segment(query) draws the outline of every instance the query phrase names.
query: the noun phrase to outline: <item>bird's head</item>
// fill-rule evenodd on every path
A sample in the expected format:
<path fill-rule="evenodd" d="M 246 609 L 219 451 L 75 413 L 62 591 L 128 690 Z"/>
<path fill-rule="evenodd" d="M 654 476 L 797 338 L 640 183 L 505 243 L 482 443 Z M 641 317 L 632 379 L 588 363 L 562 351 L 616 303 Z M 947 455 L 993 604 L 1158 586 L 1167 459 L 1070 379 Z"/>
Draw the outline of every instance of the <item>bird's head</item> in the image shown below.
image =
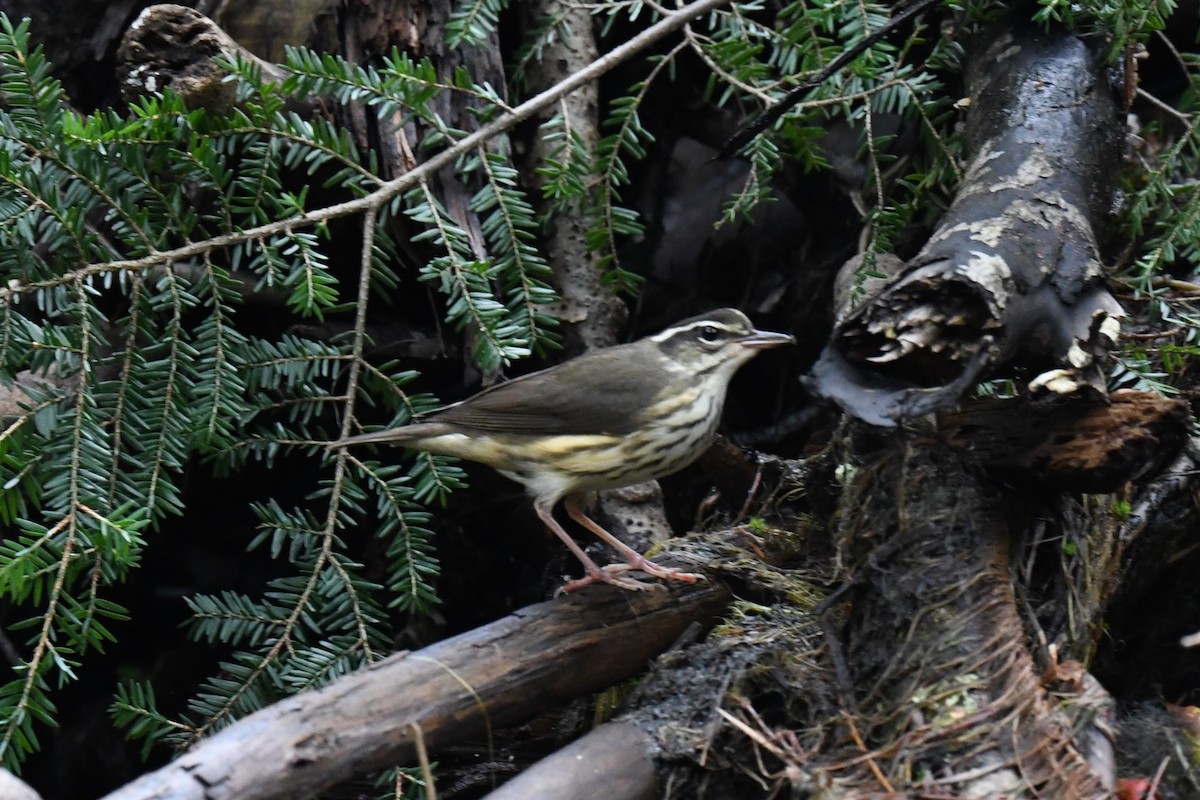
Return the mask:
<path fill-rule="evenodd" d="M 710 374 L 728 379 L 738 368 L 761 350 L 795 342 L 794 338 L 789 334 L 757 330 L 742 311 L 731 308 L 722 308 L 684 320 L 647 339 L 655 343 L 676 371 L 687 371 L 699 378 Z"/>

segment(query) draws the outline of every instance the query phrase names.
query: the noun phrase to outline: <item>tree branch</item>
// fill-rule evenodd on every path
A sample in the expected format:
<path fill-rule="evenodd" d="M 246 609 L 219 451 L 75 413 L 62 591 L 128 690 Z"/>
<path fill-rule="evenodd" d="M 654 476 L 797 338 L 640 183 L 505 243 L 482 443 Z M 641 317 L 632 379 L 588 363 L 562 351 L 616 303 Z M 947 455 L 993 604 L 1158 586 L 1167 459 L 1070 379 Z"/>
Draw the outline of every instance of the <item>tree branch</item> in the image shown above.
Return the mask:
<path fill-rule="evenodd" d="M 408 172 L 393 179 L 363 197 L 289 218 L 151 254 L 140 258 L 90 264 L 52 280 L 0 287 L 0 300 L 32 291 L 110 272 L 146 270 L 163 263 L 179 259 L 187 259 L 210 251 L 264 238 L 290 231 L 309 228 L 332 220 L 381 208 L 398 195 L 422 182 L 490 139 L 533 117 L 541 111 L 576 89 L 594 80 L 662 38 L 680 29 L 691 20 L 725 4 L 730 0 L 698 0 L 664 18 L 571 76 L 500 116 Z"/>

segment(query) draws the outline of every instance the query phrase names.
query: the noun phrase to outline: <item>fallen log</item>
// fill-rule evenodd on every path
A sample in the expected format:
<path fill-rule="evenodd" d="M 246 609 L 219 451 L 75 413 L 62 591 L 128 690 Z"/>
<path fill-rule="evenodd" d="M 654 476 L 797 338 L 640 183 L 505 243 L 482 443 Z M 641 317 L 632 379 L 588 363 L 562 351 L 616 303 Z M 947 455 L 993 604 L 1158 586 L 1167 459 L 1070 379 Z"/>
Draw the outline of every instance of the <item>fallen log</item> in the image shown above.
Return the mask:
<path fill-rule="evenodd" d="M 524 609 L 494 623 L 411 653 L 399 653 L 314 691 L 298 694 L 238 721 L 165 766 L 108 795 L 106 800 L 273 800 L 300 800 L 367 771 L 418 762 L 417 742 L 420 737 L 430 751 L 529 717 L 579 696 L 602 689 L 642 671 L 649 660 L 670 646 L 692 622 L 710 622 L 729 603 L 730 591 L 720 583 L 710 582 L 638 594 L 599 586 Z"/>

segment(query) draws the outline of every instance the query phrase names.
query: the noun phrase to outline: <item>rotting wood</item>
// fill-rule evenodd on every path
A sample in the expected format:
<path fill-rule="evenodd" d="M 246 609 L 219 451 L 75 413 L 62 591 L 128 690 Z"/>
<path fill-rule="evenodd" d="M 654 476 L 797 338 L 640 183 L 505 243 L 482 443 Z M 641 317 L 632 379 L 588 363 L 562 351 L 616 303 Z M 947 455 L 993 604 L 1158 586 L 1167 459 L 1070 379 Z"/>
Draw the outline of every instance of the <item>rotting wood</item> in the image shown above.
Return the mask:
<path fill-rule="evenodd" d="M 128 103 L 147 95 L 156 95 L 168 87 L 181 96 L 188 108 L 205 108 L 217 113 L 225 113 L 235 101 L 236 85 L 226 80 L 229 72 L 216 61 L 234 54 L 258 67 L 267 80 L 281 81 L 283 73 L 274 65 L 257 57 L 235 42 L 232 37 L 210 19 L 185 5 L 161 4 L 147 7 L 127 30 L 117 53 L 117 75 L 123 97 Z"/>
<path fill-rule="evenodd" d="M 1012 518 L 1012 497 L 988 484 L 978 464 L 932 439 L 892 442 L 868 456 L 843 500 L 842 547 L 860 583 L 850 599 L 844 645 L 856 706 L 855 721 L 869 747 L 875 750 L 877 768 L 901 789 L 904 776 L 936 772 L 965 777 L 940 784 L 949 795 L 988 796 L 1003 792 L 1012 797 L 1102 798 L 1111 784 L 1111 775 L 1094 774 L 1087 750 L 1089 720 L 1079 723 L 1064 714 L 1065 703 L 1041 682 L 1040 658 L 1029 644 L 1011 585 L 1009 558 L 1010 540 L 1022 520 Z M 878 779 L 861 772 L 858 780 L 876 788 Z"/>
<path fill-rule="evenodd" d="M 1062 662 L 1030 640 L 1012 584 L 1009 544 L 1042 509 L 1029 502 L 1015 515 L 1013 490 L 997 489 L 972 454 L 925 433 L 880 436 L 858 425 L 843 462 L 845 485 L 839 511 L 841 562 L 848 573 L 843 589 L 818 606 L 802 590 L 816 575 L 794 567 L 757 582 L 757 601 L 729 618 L 704 641 L 662 657 L 640 684 L 621 721 L 634 724 L 654 742 L 661 786 L 672 785 L 672 797 L 725 798 L 812 793 L 844 800 L 917 795 L 918 788 L 952 796 L 1051 797 L 1100 800 L 1112 785 L 1111 700 L 1079 663 Z M 589 761 L 593 752 L 585 740 L 571 747 L 576 760 Z"/>
<path fill-rule="evenodd" d="M 871 424 L 884 426 L 954 405 L 975 383 L 1001 364 L 1017 363 L 1048 372 L 1035 386 L 1060 395 L 1102 385 L 1103 354 L 1115 344 L 1122 309 L 1103 286 L 1100 255 L 1094 228 L 1110 207 L 1124 130 L 1103 62 L 1103 49 L 1065 32 L 1048 34 L 1009 19 L 976 38 L 966 69 L 969 105 L 964 134 L 968 167 L 953 204 L 922 251 L 881 286 L 855 280 L 862 263 L 856 259 L 845 266 L 842 284 L 858 287 L 866 299 L 843 313 L 807 384 L 814 392 L 837 402 L 847 413 Z"/>
<path fill-rule="evenodd" d="M 1075 397 L 1052 403 L 1032 403 L 1022 399 L 980 399 L 969 402 L 959 410 L 938 416 L 941 435 L 956 446 L 970 449 L 981 463 L 1024 481 L 1032 481 L 1061 490 L 1094 493 L 1114 492 L 1127 482 L 1160 470 L 1179 452 L 1187 439 L 1190 417 L 1186 403 L 1147 392 L 1124 390 L 1113 393 L 1107 402 Z"/>

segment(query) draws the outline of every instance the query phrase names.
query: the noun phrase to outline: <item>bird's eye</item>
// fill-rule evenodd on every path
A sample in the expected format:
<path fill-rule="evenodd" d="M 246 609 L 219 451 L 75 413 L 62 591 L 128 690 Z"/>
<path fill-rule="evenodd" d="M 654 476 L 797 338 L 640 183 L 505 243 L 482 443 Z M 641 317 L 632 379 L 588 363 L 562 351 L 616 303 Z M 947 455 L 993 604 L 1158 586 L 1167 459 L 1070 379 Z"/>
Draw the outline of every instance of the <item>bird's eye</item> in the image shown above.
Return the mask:
<path fill-rule="evenodd" d="M 717 327 L 710 325 L 706 325 L 700 329 L 700 338 L 706 342 L 713 342 L 717 341 L 720 335 L 720 331 Z"/>

